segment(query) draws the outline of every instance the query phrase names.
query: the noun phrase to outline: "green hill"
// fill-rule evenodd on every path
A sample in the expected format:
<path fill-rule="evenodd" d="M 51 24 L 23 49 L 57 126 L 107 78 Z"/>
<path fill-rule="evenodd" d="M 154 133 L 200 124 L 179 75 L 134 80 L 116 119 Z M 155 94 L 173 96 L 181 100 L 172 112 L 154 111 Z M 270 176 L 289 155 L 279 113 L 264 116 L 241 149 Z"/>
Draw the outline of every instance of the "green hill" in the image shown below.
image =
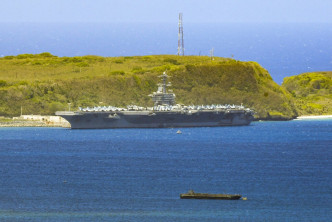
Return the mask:
<path fill-rule="evenodd" d="M 285 78 L 282 85 L 284 87 L 292 94 L 295 99 L 295 104 L 301 115 L 317 115 L 332 114 L 332 72 L 314 72 L 312 73 L 305 73 L 295 76 Z"/>
<path fill-rule="evenodd" d="M 71 103 L 72 109 L 100 104 L 104 105 L 125 106 L 129 104 L 136 104 L 144 106 L 149 106 L 153 105 L 148 95 L 157 89 L 158 77 L 166 69 L 171 77 L 172 87 L 178 103 L 189 104 L 242 104 L 255 110 L 259 119 L 289 119 L 298 115 L 293 102 L 293 98 L 289 92 L 274 82 L 268 72 L 255 62 L 243 62 L 225 58 L 216 57 L 212 60 L 205 56 L 181 56 L 167 55 L 120 57 L 85 56 L 81 57 L 57 57 L 48 53 L 36 54 L 38 55 L 27 54 L 0 58 L 0 115 L 9 116 L 19 116 L 22 105 L 24 114 L 54 114 L 55 111 L 68 109 L 67 103 Z"/>

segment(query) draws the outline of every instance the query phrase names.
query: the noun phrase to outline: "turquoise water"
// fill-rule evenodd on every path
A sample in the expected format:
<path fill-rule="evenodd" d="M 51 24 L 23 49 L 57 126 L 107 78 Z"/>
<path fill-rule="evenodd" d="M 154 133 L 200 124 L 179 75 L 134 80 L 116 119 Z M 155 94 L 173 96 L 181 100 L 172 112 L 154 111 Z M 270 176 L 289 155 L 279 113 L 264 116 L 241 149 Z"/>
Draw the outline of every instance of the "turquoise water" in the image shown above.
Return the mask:
<path fill-rule="evenodd" d="M 73 130 L 58 128 L 0 128 L 0 221 L 7 221 L 238 221 L 332 221 L 332 120 L 304 120 L 284 122 L 255 122 L 246 127 L 188 128 L 181 128 L 182 134 L 177 134 L 177 129 L 121 129 L 99 130 Z M 220 200 L 181 200 L 178 195 L 187 191 L 192 188 L 197 192 L 222 193 L 240 193 L 249 200 L 226 201 Z"/>

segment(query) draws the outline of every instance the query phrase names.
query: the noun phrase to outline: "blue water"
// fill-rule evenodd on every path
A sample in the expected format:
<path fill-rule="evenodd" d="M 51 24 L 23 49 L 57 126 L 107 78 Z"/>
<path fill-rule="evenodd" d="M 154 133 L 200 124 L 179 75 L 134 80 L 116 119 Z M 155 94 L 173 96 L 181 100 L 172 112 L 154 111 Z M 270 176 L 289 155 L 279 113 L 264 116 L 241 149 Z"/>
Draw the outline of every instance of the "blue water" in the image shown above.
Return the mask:
<path fill-rule="evenodd" d="M 99 130 L 74 130 L 59 128 L 0 128 L 0 221 L 331 221 L 332 215 L 332 120 L 316 121 L 256 122 L 246 127 L 190 128 L 181 128 L 182 134 L 177 134 L 177 129 L 121 129 Z M 187 191 L 193 189 L 198 192 L 223 193 L 240 193 L 249 200 L 226 201 L 222 200 L 181 200 L 178 195 Z"/>
<path fill-rule="evenodd" d="M 231 57 L 244 61 L 256 61 L 269 71 L 274 80 L 280 84 L 284 77 L 312 71 L 332 71 L 332 24 L 315 23 L 311 24 L 231 24 L 192 24 L 184 23 L 184 43 L 186 55 L 210 55 L 210 50 L 214 47 L 214 56 Z M 129 24 L 121 23 L 114 24 L 106 23 L 0 23 L 0 56 L 34 53 L 49 52 L 58 56 L 81 56 L 85 55 L 116 56 L 150 55 L 157 54 L 177 54 L 178 34 L 177 20 L 173 23 L 149 24 L 133 23 Z"/>

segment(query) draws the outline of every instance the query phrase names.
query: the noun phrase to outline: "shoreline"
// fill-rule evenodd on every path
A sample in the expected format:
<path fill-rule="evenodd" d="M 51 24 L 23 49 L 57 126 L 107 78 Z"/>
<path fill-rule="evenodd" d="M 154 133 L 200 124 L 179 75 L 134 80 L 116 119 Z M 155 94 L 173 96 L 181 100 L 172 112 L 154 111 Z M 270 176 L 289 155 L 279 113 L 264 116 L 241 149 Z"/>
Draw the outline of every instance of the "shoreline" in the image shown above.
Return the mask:
<path fill-rule="evenodd" d="M 2 122 L 0 118 L 0 128 L 9 127 L 55 127 L 70 128 L 70 124 L 69 123 L 65 121 L 61 122 L 50 122 L 37 120 L 17 119 L 11 119 L 3 118 L 7 120 Z M 294 119 L 289 119 L 292 120 L 309 120 L 328 119 L 332 119 L 332 115 L 305 115 L 301 116 L 298 116 L 298 117 Z M 272 119 L 257 120 L 257 119 L 252 122 L 257 121 L 285 121 L 285 119 L 276 120 L 276 119 L 270 120 Z"/>
<path fill-rule="evenodd" d="M 312 119 L 328 119 L 332 118 L 332 115 L 302 115 L 304 116 L 299 116 L 293 120 L 305 120 L 309 119 L 307 120 Z"/>
<path fill-rule="evenodd" d="M 57 127 L 70 128 L 70 124 L 66 121 L 60 117 L 49 116 L 35 115 L 21 115 L 23 116 L 10 118 L 11 117 L 4 117 L 0 118 L 0 128 L 7 127 Z"/>
<path fill-rule="evenodd" d="M 51 124 L 40 121 L 11 121 L 1 122 L 0 120 L 0 128 L 15 127 L 15 128 L 18 127 L 56 127 L 69 128 L 71 127 L 66 124 Z"/>

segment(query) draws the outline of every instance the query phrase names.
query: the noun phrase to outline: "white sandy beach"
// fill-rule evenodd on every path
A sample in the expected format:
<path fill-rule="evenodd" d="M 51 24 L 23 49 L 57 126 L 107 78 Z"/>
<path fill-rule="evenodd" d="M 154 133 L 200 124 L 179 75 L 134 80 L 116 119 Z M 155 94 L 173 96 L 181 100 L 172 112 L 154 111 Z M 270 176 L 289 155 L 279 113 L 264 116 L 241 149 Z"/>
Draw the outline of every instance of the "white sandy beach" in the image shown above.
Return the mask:
<path fill-rule="evenodd" d="M 332 115 L 319 115 L 317 116 L 300 116 L 295 119 L 295 120 L 299 120 L 312 119 L 327 119 L 332 118 Z"/>

